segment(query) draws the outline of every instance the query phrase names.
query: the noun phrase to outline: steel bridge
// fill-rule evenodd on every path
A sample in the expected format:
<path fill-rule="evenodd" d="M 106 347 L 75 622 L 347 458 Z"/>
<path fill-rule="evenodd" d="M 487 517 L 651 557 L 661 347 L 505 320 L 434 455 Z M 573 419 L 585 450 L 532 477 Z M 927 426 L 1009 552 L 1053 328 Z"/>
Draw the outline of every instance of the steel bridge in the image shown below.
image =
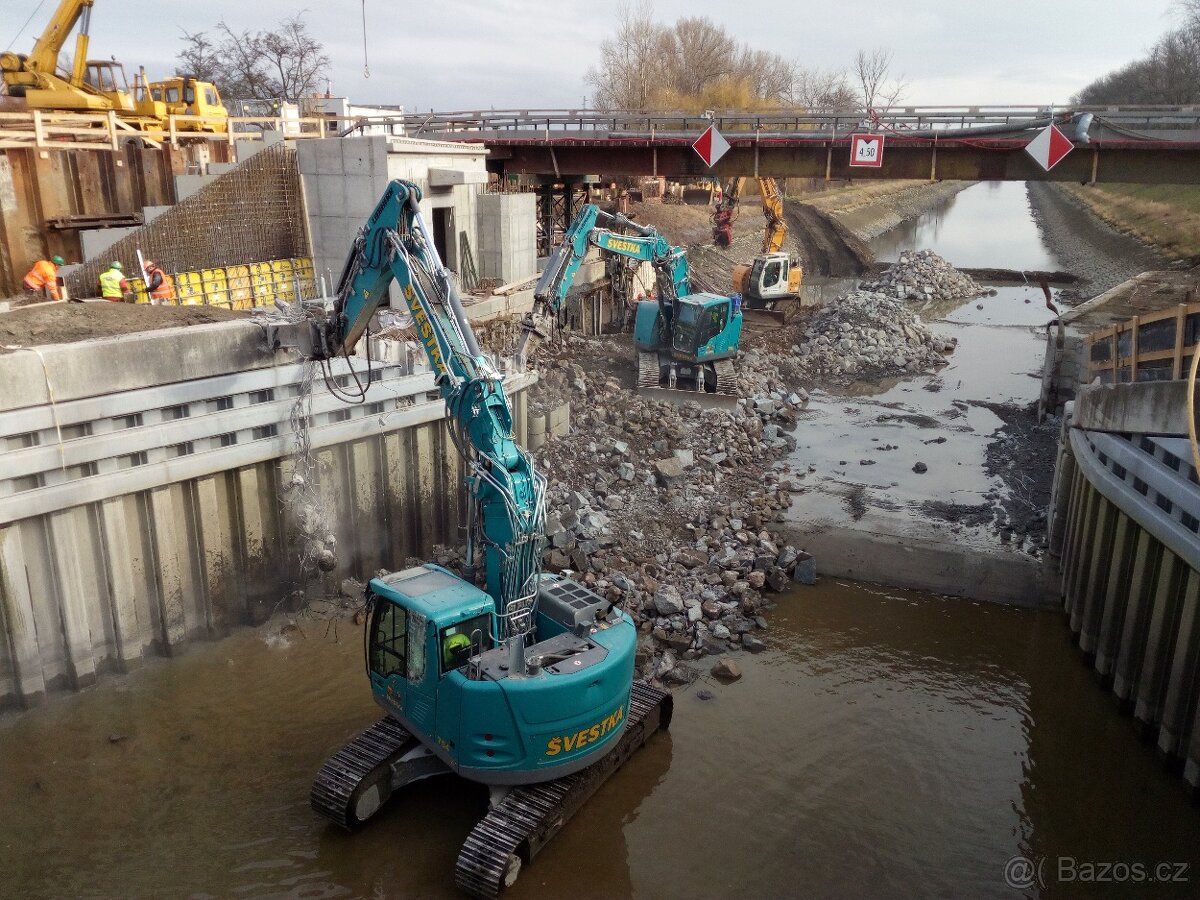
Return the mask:
<path fill-rule="evenodd" d="M 1200 107 L 1076 107 L 1061 109 L 1028 106 L 898 107 L 864 116 L 860 111 L 823 113 L 789 110 L 755 113 L 604 112 L 591 110 L 499 110 L 409 114 L 387 122 L 402 125 L 409 136 L 487 144 L 490 168 L 499 173 L 541 176 L 545 181 L 570 182 L 588 174 L 685 178 L 754 175 L 785 177 L 1053 181 L 1200 184 Z M 1035 133 L 1054 121 L 1075 144 L 1075 150 L 1049 172 L 1042 170 L 1023 150 Z M 867 131 L 886 135 L 882 165 L 878 168 L 849 167 L 851 135 Z M 707 126 L 714 124 L 730 143 L 731 150 L 710 170 L 690 147 Z"/>

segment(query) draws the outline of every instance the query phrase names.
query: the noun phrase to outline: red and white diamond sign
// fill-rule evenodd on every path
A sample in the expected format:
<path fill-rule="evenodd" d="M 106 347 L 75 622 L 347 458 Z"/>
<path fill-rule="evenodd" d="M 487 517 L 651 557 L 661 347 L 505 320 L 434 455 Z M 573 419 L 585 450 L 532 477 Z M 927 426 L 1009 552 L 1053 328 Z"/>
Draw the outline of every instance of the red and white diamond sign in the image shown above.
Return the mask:
<path fill-rule="evenodd" d="M 851 153 L 850 166 L 865 167 L 881 167 L 882 163 L 884 142 L 884 134 L 853 134 L 851 138 Z"/>
<path fill-rule="evenodd" d="M 691 145 L 707 166 L 711 168 L 731 148 L 728 142 L 714 125 L 710 125 L 700 137 Z"/>
<path fill-rule="evenodd" d="M 1037 135 L 1024 149 L 1044 170 L 1049 171 L 1063 159 L 1074 147 L 1070 139 L 1052 124 Z"/>

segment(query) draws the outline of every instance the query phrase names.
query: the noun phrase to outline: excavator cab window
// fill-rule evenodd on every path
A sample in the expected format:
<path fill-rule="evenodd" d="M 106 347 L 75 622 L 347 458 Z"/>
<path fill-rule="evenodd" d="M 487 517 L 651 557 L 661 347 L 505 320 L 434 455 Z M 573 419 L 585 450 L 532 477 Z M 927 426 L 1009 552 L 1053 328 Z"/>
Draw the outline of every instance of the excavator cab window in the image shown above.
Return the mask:
<path fill-rule="evenodd" d="M 782 262 L 777 260 L 767 263 L 762 282 L 762 288 L 768 288 L 772 287 L 780 282 L 782 267 Z"/>
<path fill-rule="evenodd" d="M 371 631 L 370 660 L 371 671 L 381 676 L 404 675 L 406 671 L 406 636 L 407 614 L 406 609 L 380 597 L 376 602 L 376 607 Z"/>
<path fill-rule="evenodd" d="M 206 87 L 204 90 L 205 104 L 209 107 L 217 107 L 220 103 L 216 90 L 211 87 Z"/>
<path fill-rule="evenodd" d="M 158 87 L 151 88 L 151 96 L 153 100 L 157 102 L 161 102 L 163 98 L 162 95 L 162 89 Z"/>
<path fill-rule="evenodd" d="M 184 102 L 189 105 L 194 104 L 195 102 L 195 92 L 194 85 L 189 82 L 184 89 Z"/>
<path fill-rule="evenodd" d="M 442 675 L 466 665 L 472 656 L 485 651 L 491 648 L 490 617 L 487 613 L 442 629 L 440 633 L 440 643 L 442 658 Z"/>
<path fill-rule="evenodd" d="M 178 103 L 180 99 L 180 91 L 178 86 L 171 86 L 166 89 L 166 102 L 171 103 Z"/>
<path fill-rule="evenodd" d="M 729 305 L 716 305 L 705 311 L 701 318 L 697 341 L 697 347 L 702 347 L 722 332 L 728 323 Z"/>

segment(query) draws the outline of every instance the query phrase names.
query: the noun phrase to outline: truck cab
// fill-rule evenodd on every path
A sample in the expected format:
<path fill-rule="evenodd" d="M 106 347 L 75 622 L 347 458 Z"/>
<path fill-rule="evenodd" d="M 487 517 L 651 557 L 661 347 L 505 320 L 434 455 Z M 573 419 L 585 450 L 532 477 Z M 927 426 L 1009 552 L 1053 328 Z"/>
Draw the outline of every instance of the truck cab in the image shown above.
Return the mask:
<path fill-rule="evenodd" d="M 176 75 L 170 78 L 154 82 L 149 85 L 149 92 L 153 101 L 164 104 L 166 115 L 206 117 L 206 121 L 200 122 L 185 121 L 177 123 L 177 131 L 201 131 L 213 133 L 226 133 L 228 126 L 228 113 L 214 84 L 198 80 L 189 76 Z"/>

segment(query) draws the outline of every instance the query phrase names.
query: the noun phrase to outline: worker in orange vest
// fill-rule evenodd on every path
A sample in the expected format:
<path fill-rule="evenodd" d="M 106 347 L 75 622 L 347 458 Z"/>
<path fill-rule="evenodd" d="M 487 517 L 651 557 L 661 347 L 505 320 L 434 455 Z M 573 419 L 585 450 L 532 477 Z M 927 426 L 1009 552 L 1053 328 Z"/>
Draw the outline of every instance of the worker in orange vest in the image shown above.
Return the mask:
<path fill-rule="evenodd" d="M 148 260 L 143 264 L 146 275 L 146 287 L 150 297 L 151 305 L 161 305 L 166 301 L 174 301 L 176 297 L 173 282 L 170 276 L 163 272 L 154 262 Z"/>
<path fill-rule="evenodd" d="M 61 299 L 57 283 L 57 272 L 59 267 L 66 263 L 61 256 L 55 255 L 49 260 L 41 259 L 36 262 L 28 273 L 24 276 L 23 285 L 26 294 L 44 300 L 48 292 L 50 299 L 57 301 Z"/>

